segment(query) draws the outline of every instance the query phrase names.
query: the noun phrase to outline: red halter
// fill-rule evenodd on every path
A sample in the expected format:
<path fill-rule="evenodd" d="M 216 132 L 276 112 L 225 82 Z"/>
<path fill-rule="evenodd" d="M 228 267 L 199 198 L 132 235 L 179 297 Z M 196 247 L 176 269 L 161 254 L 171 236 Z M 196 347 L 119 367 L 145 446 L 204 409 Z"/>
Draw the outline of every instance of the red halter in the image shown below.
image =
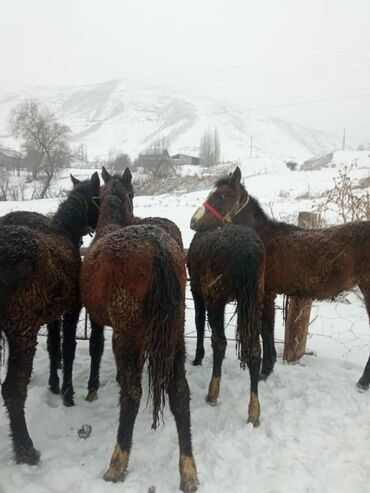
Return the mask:
<path fill-rule="evenodd" d="M 223 223 L 224 223 L 224 217 L 212 206 L 211 206 L 207 201 L 203 203 L 203 206 L 208 210 L 219 220 Z"/>

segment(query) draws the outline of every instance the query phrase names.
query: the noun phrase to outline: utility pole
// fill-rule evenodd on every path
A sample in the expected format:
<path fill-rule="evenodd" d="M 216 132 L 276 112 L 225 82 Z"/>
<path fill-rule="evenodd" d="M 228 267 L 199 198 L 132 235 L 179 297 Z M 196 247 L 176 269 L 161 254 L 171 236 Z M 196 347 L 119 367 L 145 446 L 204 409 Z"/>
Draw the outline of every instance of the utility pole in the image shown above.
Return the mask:
<path fill-rule="evenodd" d="M 345 151 L 345 149 L 346 141 L 345 143 L 346 137 L 346 131 L 344 128 L 343 132 L 342 147 L 342 151 Z"/>

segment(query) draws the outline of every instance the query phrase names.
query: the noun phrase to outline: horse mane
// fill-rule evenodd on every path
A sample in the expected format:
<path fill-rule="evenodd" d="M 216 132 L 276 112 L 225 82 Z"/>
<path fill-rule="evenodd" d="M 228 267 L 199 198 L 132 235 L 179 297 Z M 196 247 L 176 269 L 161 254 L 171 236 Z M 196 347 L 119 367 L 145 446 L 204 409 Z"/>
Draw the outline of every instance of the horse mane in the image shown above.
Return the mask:
<path fill-rule="evenodd" d="M 75 245 L 79 246 L 80 241 L 88 222 L 87 215 L 88 205 L 83 193 L 83 189 L 78 185 L 75 189 L 72 190 L 66 200 L 63 201 L 59 206 L 52 220 L 53 224 L 56 226 L 57 230 L 71 237 L 72 240 Z"/>
<path fill-rule="evenodd" d="M 120 177 L 115 175 L 108 186 L 103 187 L 101 195 L 101 199 L 99 217 L 97 229 L 97 233 L 94 240 L 95 240 L 108 233 L 112 232 L 114 229 L 123 227 L 126 225 L 124 217 L 122 213 L 125 196 L 123 192 L 123 186 L 119 182 Z"/>
<path fill-rule="evenodd" d="M 257 223 L 261 225 L 265 225 L 277 231 L 284 231 L 297 230 L 302 229 L 292 224 L 276 220 L 269 217 L 265 212 L 257 199 L 251 195 L 247 191 L 242 183 L 239 183 L 239 188 L 241 193 L 241 197 L 245 197 L 249 194 L 249 199 L 250 205 L 253 209 L 253 214 L 255 218 Z M 229 185 L 233 186 L 232 185 L 229 177 L 221 177 L 216 181 L 215 186 L 218 187 Z"/>

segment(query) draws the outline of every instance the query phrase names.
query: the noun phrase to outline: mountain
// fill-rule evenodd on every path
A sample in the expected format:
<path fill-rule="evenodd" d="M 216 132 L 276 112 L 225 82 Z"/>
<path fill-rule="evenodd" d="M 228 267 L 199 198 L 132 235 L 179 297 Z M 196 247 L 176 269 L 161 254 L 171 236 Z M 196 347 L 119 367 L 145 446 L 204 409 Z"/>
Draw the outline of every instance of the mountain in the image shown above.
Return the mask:
<path fill-rule="evenodd" d="M 218 128 L 221 145 L 221 156 L 223 160 L 239 160 L 244 161 L 249 158 L 252 144 L 252 153 L 254 157 L 264 157 L 269 156 L 285 159 L 305 159 L 314 155 L 338 149 L 341 144 L 341 138 L 336 135 L 306 127 L 243 108 L 236 105 L 196 96 L 190 96 L 185 93 L 151 85 L 145 82 L 121 79 L 90 85 L 55 87 L 0 83 L 0 145 L 18 147 L 16 143 L 9 133 L 7 123 L 10 110 L 24 98 L 34 97 L 51 107 L 60 121 L 70 126 L 74 134 L 74 142 L 86 144 L 89 158 L 99 158 L 106 159 L 110 151 L 123 151 L 134 157 L 156 139 L 165 136 L 170 140 L 170 153 L 183 153 L 198 155 L 198 148 L 201 135 L 208 129 Z"/>

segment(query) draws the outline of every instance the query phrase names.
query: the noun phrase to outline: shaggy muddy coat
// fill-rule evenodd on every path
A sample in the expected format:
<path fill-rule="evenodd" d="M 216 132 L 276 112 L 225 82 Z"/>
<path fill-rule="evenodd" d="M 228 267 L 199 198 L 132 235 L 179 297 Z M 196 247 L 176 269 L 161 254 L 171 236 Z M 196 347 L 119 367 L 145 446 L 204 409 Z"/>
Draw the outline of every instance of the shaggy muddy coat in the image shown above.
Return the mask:
<path fill-rule="evenodd" d="M 32 370 L 33 359 L 37 343 L 37 334 L 41 325 L 55 321 L 64 314 L 67 326 L 75 326 L 80 307 L 79 294 L 79 276 L 80 258 L 78 249 L 82 236 L 88 228 L 96 226 L 98 211 L 93 199 L 99 192 L 99 176 L 95 173 L 90 180 L 80 183 L 69 195 L 66 201 L 62 203 L 52 220 L 50 226 L 45 222 L 43 231 L 19 225 L 0 225 L 0 332 L 5 334 L 9 347 L 7 375 L 2 387 L 2 395 L 9 415 L 11 432 L 16 462 L 34 464 L 39 461 L 39 452 L 34 448 L 26 426 L 24 408 L 28 385 Z M 67 379 L 71 379 L 71 361 L 65 362 Z"/>
<path fill-rule="evenodd" d="M 149 224 L 127 225 L 133 219 L 127 210 L 128 196 L 124 191 L 131 182 L 131 174 L 126 171 L 122 178 L 112 177 L 104 169 L 103 176 L 106 183 L 102 190 L 100 216 L 96 239 L 87 252 L 81 271 L 80 281 L 82 300 L 89 313 L 92 323 L 102 327 L 107 324 L 113 328 L 113 347 L 117 368 L 117 377 L 120 387 L 120 413 L 117 440 L 109 467 L 103 478 L 108 481 L 123 481 L 126 473 L 132 444 L 133 429 L 140 403 L 142 392 L 141 380 L 144 361 L 148 362 L 149 391 L 153 402 L 153 428 L 158 425 L 167 392 L 171 410 L 175 418 L 179 438 L 181 489 L 185 491 L 195 491 L 198 484 L 196 468 L 192 452 L 190 424 L 189 389 L 185 374 L 184 320 L 186 272 L 183 250 L 163 229 Z"/>
<path fill-rule="evenodd" d="M 230 176 L 222 178 L 216 182 L 216 188 L 207 199 L 207 203 L 221 216 L 221 220 L 205 207 L 195 213 L 192 220 L 192 228 L 198 231 L 219 227 L 230 211 L 234 211 L 230 218 L 233 223 L 253 228 L 262 240 L 266 248 L 267 260 L 265 279 L 266 298 L 264 303 L 262 332 L 263 340 L 263 372 L 266 376 L 272 371 L 276 356 L 273 340 L 274 312 L 274 300 L 277 293 L 321 299 L 331 298 L 358 285 L 363 294 L 370 321 L 370 221 L 354 222 L 327 228 L 307 230 L 296 226 L 272 220 L 266 215 L 256 199 L 250 196 L 240 181 L 241 175 L 238 167 Z M 359 383 L 360 388 L 368 388 L 370 381 L 370 357 Z"/>
<path fill-rule="evenodd" d="M 251 388 L 251 396 L 248 420 L 256 426 L 259 422 L 258 381 L 261 358 L 260 342 L 261 314 L 263 295 L 265 260 L 265 249 L 260 239 L 251 229 L 232 225 L 226 227 L 195 234 L 189 248 L 187 261 L 195 307 L 195 316 L 197 332 L 197 347 L 194 365 L 201 364 L 204 354 L 204 344 L 205 309 L 207 313 L 212 332 L 213 364 L 213 371 L 206 402 L 216 404 L 219 393 L 222 363 L 227 345 L 224 330 L 224 315 L 225 305 L 235 299 L 237 303 L 237 321 L 236 336 L 239 358 L 243 366 L 247 364 L 250 372 Z"/>
<path fill-rule="evenodd" d="M 91 327 L 91 333 L 89 343 L 89 351 L 91 359 L 90 374 L 88 384 L 88 393 L 86 397 L 87 401 L 92 402 L 98 398 L 98 392 L 100 385 L 100 370 L 101 360 L 104 350 L 104 346 L 105 342 L 104 337 L 104 327 L 92 320 Z M 151 225 L 159 227 L 170 235 L 177 243 L 183 251 L 183 245 L 181 233 L 176 224 L 167 218 L 155 217 L 139 218 L 135 216 L 133 221 L 135 225 Z M 110 225 L 110 228 L 116 229 L 118 227 Z M 99 239 L 99 234 L 97 234 L 95 239 Z"/>

